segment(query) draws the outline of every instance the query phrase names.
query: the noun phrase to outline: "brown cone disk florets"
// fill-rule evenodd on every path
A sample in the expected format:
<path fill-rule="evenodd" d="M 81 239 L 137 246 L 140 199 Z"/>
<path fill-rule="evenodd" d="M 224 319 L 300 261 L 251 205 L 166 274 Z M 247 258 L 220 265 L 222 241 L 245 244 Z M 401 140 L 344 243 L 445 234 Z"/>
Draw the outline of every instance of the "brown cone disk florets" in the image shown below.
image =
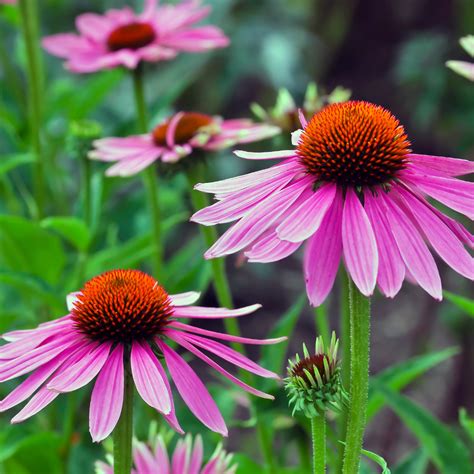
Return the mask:
<path fill-rule="evenodd" d="M 155 31 L 151 25 L 147 23 L 136 22 L 121 26 L 113 30 L 109 35 L 107 39 L 107 45 L 110 51 L 117 51 L 123 49 L 130 49 L 135 50 L 152 43 L 156 36 Z"/>
<path fill-rule="evenodd" d="M 150 276 L 138 270 L 111 270 L 89 280 L 79 294 L 71 314 L 78 330 L 94 340 L 107 341 L 127 342 L 146 339 L 158 334 L 166 325 L 173 312 L 173 308 L 167 292 Z"/>
<path fill-rule="evenodd" d="M 311 383 L 305 370 L 312 374 L 314 373 L 314 366 L 318 369 L 324 384 L 328 382 L 325 372 L 324 363 L 325 359 L 329 367 L 332 367 L 329 358 L 326 354 L 316 354 L 309 357 L 307 357 L 301 360 L 294 365 L 291 370 L 290 376 L 296 377 L 300 377 L 304 380 L 309 384 Z"/>
<path fill-rule="evenodd" d="M 181 118 L 178 123 L 175 132 L 174 140 L 175 144 L 181 145 L 186 143 L 193 138 L 199 129 L 209 125 L 213 122 L 213 118 L 209 115 L 193 112 L 186 112 Z M 152 135 L 154 143 L 159 146 L 166 146 L 166 135 L 169 126 L 170 120 L 169 120 L 153 129 Z"/>
<path fill-rule="evenodd" d="M 394 178 L 397 172 L 405 167 L 407 155 L 411 152 L 409 141 L 402 125 L 389 111 L 380 106 L 362 101 L 350 101 L 329 105 L 314 115 L 305 128 L 297 147 L 297 153 L 308 172 L 321 181 L 335 182 L 344 186 L 358 186 L 382 184 Z"/>

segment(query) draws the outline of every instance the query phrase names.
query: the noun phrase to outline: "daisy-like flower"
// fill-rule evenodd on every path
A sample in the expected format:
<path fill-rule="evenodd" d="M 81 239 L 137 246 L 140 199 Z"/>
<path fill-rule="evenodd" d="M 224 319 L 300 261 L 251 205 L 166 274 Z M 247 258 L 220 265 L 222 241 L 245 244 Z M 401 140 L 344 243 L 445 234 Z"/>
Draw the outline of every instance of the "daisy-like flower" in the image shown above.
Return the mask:
<path fill-rule="evenodd" d="M 458 74 L 474 82 L 474 63 L 465 61 L 451 60 L 446 62 L 446 66 L 448 67 Z M 474 35 L 469 35 L 460 39 L 459 41 L 464 50 L 472 57 L 474 57 Z"/>
<path fill-rule="evenodd" d="M 91 398 L 89 418 L 90 433 L 94 441 L 101 441 L 112 432 L 119 419 L 123 405 L 125 371 L 130 370 L 136 389 L 143 400 L 162 414 L 174 430 L 183 433 L 175 414 L 170 384 L 159 358 L 164 358 L 171 378 L 182 398 L 194 415 L 208 428 L 223 435 L 227 435 L 227 428 L 218 408 L 203 383 L 185 360 L 165 340 L 171 340 L 205 362 L 234 383 L 253 394 L 265 398 L 272 397 L 247 385 L 231 374 L 203 351 L 215 355 L 228 362 L 260 376 L 278 378 L 276 374 L 264 369 L 246 357 L 214 339 L 252 344 L 273 344 L 283 339 L 259 340 L 233 336 L 196 327 L 180 321 L 187 318 L 217 319 L 247 315 L 258 309 L 261 305 L 254 305 L 235 310 L 191 306 L 200 295 L 194 292 L 170 295 L 150 276 L 138 270 L 113 270 L 92 278 L 69 302 L 69 314 L 31 330 L 22 330 L 5 333 L 2 338 L 9 342 L 0 348 L 0 381 L 5 381 L 34 372 L 0 402 L 0 411 L 4 411 L 21 403 L 31 397 L 21 411 L 12 419 L 12 424 L 24 421 L 52 402 L 60 393 L 74 391 L 86 385 L 97 376 Z"/>
<path fill-rule="evenodd" d="M 141 61 L 154 62 L 175 57 L 180 51 L 199 52 L 227 46 L 230 42 L 220 29 L 214 26 L 193 26 L 209 14 L 210 8 L 200 6 L 200 0 L 188 0 L 175 5 L 165 5 L 157 6 L 157 0 L 146 0 L 144 12 L 138 15 L 128 7 L 121 9 L 111 9 L 104 14 L 86 13 L 76 17 L 76 27 L 79 34 L 67 33 L 48 36 L 43 39 L 43 46 L 51 54 L 66 59 L 66 66 L 71 72 L 86 73 L 123 66 L 129 69 L 135 69 Z"/>
<path fill-rule="evenodd" d="M 166 444 L 161 436 L 157 436 L 152 446 L 142 442 L 134 442 L 133 459 L 134 468 L 131 474 L 234 474 L 237 468 L 237 464 L 232 464 L 232 455 L 226 453 L 219 444 L 210 459 L 205 465 L 203 462 L 203 444 L 201 436 L 197 435 L 193 443 L 192 437 L 188 435 L 183 439 L 178 440 L 170 461 Z M 107 464 L 100 461 L 96 463 L 96 474 L 114 474 L 112 463 Z"/>
<path fill-rule="evenodd" d="M 453 269 L 467 278 L 473 278 L 474 262 L 464 245 L 473 246 L 473 236 L 458 222 L 428 203 L 427 196 L 473 219 L 474 211 L 474 184 L 455 178 L 474 171 L 474 163 L 463 159 L 414 154 L 403 127 L 395 117 L 383 107 L 362 101 L 351 101 L 326 106 L 308 122 L 302 117 L 302 129 L 293 134 L 295 149 L 264 153 L 235 152 L 239 157 L 250 159 L 282 159 L 281 163 L 264 170 L 218 182 L 196 185 L 197 190 L 216 194 L 218 202 L 196 213 L 191 220 L 207 226 L 239 220 L 204 254 L 208 259 L 243 251 L 251 262 L 270 262 L 283 259 L 294 252 L 307 240 L 304 264 L 307 294 L 311 303 L 316 306 L 322 303 L 332 288 L 341 259 L 355 284 L 365 296 L 372 295 L 376 285 L 385 296 L 394 297 L 399 291 L 405 278 L 418 284 L 436 299 L 442 300 L 442 286 L 437 266 L 427 244 Z"/>
<path fill-rule="evenodd" d="M 105 172 L 109 176 L 130 176 L 138 173 L 159 159 L 162 163 L 175 163 L 195 150 L 216 151 L 239 144 L 253 142 L 265 139 L 280 133 L 280 128 L 271 125 L 257 124 L 247 119 L 237 119 L 227 120 L 196 112 L 178 112 L 158 125 L 148 134 L 118 138 L 113 137 L 96 140 L 93 144 L 96 149 L 89 153 L 89 158 L 103 161 L 116 163 Z"/>

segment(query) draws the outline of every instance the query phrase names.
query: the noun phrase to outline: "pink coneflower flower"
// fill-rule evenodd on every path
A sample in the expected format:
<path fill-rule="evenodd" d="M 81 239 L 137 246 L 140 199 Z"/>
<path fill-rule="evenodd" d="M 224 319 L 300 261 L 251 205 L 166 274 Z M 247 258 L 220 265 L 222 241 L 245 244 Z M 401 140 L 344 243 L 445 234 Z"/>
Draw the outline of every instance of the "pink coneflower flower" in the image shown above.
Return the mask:
<path fill-rule="evenodd" d="M 120 10 L 112 9 L 101 15 L 90 13 L 82 14 L 76 18 L 76 27 L 79 34 L 67 33 L 48 36 L 43 39 L 43 46 L 49 53 L 66 59 L 66 67 L 73 72 L 86 73 L 123 66 L 129 69 L 135 69 L 141 61 L 154 62 L 175 57 L 179 51 L 199 52 L 227 46 L 229 41 L 220 29 L 214 26 L 193 26 L 209 14 L 210 7 L 200 7 L 200 0 L 183 1 L 179 4 L 158 6 L 156 0 L 147 0 L 143 14 L 137 14 L 127 7 Z"/>
<path fill-rule="evenodd" d="M 138 173 L 155 161 L 159 160 L 164 163 L 175 163 L 195 150 L 214 151 L 230 147 L 239 144 L 253 142 L 274 136 L 280 132 L 279 127 L 263 124 L 257 124 L 247 119 L 224 120 L 219 117 L 215 117 L 195 112 L 179 112 L 164 121 L 147 134 L 120 138 L 109 138 L 99 139 L 94 142 L 95 149 L 89 153 L 89 158 L 109 162 L 117 162 L 105 172 L 109 176 L 130 176 Z"/>
<path fill-rule="evenodd" d="M 170 462 L 166 446 L 162 437 L 158 436 L 152 446 L 142 442 L 135 442 L 133 452 L 133 460 L 134 468 L 131 474 L 234 474 L 237 468 L 237 464 L 232 464 L 232 455 L 228 454 L 223 450 L 221 445 L 218 446 L 208 462 L 204 465 L 203 460 L 203 444 L 201 436 L 197 435 L 193 443 L 191 436 L 187 435 L 185 439 L 178 440 Z M 100 461 L 96 463 L 96 474 L 113 474 L 113 466 Z"/>
<path fill-rule="evenodd" d="M 346 268 L 355 284 L 364 295 L 371 295 L 376 285 L 385 296 L 394 297 L 400 289 L 405 276 L 418 284 L 436 299 L 442 299 L 442 287 L 436 263 L 428 248 L 428 243 L 447 264 L 463 276 L 473 279 L 474 263 L 463 245 L 473 246 L 473 237 L 460 223 L 442 213 L 427 201 L 428 196 L 471 218 L 474 213 L 474 184 L 454 178 L 474 171 L 474 163 L 465 160 L 412 153 L 404 129 L 393 115 L 382 107 L 364 101 L 352 101 L 328 106 L 313 116 L 309 123 L 302 119 L 303 129 L 293 133 L 295 149 L 265 153 L 236 152 L 242 159 L 282 159 L 281 163 L 264 170 L 218 182 L 196 185 L 197 190 L 215 194 L 219 202 L 196 213 L 191 219 L 204 225 L 211 225 L 239 220 L 205 254 L 206 258 L 214 258 L 245 250 L 245 254 L 251 262 L 271 262 L 286 258 L 308 239 L 303 265 L 309 301 L 316 306 L 322 303 L 332 287 L 342 256 Z"/>
<path fill-rule="evenodd" d="M 181 396 L 195 416 L 208 428 L 223 435 L 227 435 L 227 428 L 218 408 L 204 385 L 190 366 L 165 340 L 174 341 L 239 386 L 253 394 L 265 398 L 273 398 L 249 386 L 232 375 L 207 355 L 205 351 L 248 371 L 263 377 L 278 377 L 273 373 L 262 368 L 244 356 L 214 339 L 252 344 L 272 344 L 283 339 L 259 340 L 237 337 L 199 328 L 179 321 L 188 318 L 217 319 L 247 315 L 261 306 L 254 305 L 235 310 L 190 306 L 200 295 L 194 292 L 170 295 L 150 276 L 137 270 L 114 270 L 102 274 L 88 281 L 80 292 L 76 293 L 67 315 L 54 321 L 42 324 L 35 329 L 15 331 L 2 335 L 8 343 L 0 348 L 0 381 L 5 381 L 33 372 L 28 378 L 0 402 L 0 411 L 4 411 L 21 403 L 33 395 L 24 408 L 12 420 L 12 424 L 24 421 L 52 402 L 60 393 L 74 391 L 86 385 L 97 376 L 91 398 L 89 420 L 90 432 L 94 441 L 101 441 L 112 432 L 121 414 L 124 392 L 124 370 L 130 369 L 136 389 L 145 402 L 159 411 L 176 431 L 183 432 L 176 418 L 169 382 L 158 356 L 163 356 L 172 380 Z"/>

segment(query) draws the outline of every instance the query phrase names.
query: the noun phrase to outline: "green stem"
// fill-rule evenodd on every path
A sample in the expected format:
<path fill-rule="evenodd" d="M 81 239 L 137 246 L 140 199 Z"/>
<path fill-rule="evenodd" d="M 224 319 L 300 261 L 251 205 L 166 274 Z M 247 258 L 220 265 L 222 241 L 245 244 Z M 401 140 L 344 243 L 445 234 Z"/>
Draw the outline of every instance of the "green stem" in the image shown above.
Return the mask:
<path fill-rule="evenodd" d="M 130 474 L 132 467 L 132 447 L 133 425 L 133 383 L 131 374 L 129 364 L 126 364 L 124 378 L 124 397 L 121 415 L 113 433 L 114 447 L 113 451 L 114 455 L 114 474 Z"/>
<path fill-rule="evenodd" d="M 343 474 L 353 474 L 359 472 L 360 457 L 363 441 L 366 419 L 369 379 L 370 318 L 370 300 L 361 294 L 353 282 L 349 278 L 350 329 L 350 403 L 348 411 L 348 418 L 345 442 L 343 470 Z"/>
<path fill-rule="evenodd" d="M 87 156 L 81 156 L 82 178 L 82 198 L 83 218 L 89 229 L 92 229 L 92 212 L 91 189 L 91 163 Z"/>
<path fill-rule="evenodd" d="M 148 205 L 152 227 L 152 233 L 154 246 L 153 263 L 153 273 L 156 279 L 162 278 L 163 256 L 163 247 L 161 225 L 161 215 L 159 201 L 158 183 L 153 167 L 148 167 L 142 174 L 147 197 Z M 137 116 L 137 121 L 140 133 L 146 133 L 148 130 L 148 121 L 144 91 L 143 76 L 143 70 L 141 65 L 133 71 L 134 94 Z"/>
<path fill-rule="evenodd" d="M 19 0 L 19 7 L 21 15 L 21 21 L 26 53 L 28 81 L 28 98 L 30 130 L 35 157 L 34 178 L 34 184 L 37 218 L 40 219 L 43 215 L 44 211 L 45 193 L 45 182 L 44 163 L 42 153 L 41 134 L 42 112 L 43 78 L 43 71 L 38 39 L 38 20 L 36 0 Z"/>
<path fill-rule="evenodd" d="M 318 307 L 314 308 L 315 320 L 316 329 L 318 334 L 322 336 L 325 346 L 328 347 L 330 342 L 330 328 L 328 319 L 327 304 L 326 302 Z"/>
<path fill-rule="evenodd" d="M 324 474 L 326 471 L 326 422 L 324 413 L 320 413 L 320 415 L 312 418 L 311 421 L 312 442 L 313 458 L 313 474 Z"/>
<path fill-rule="evenodd" d="M 210 260 L 213 277 L 213 282 L 218 302 L 220 306 L 227 308 L 233 308 L 233 303 L 232 296 L 225 268 L 225 262 L 224 258 L 216 258 Z M 194 209 L 197 211 L 209 205 L 209 199 L 207 194 L 195 190 L 191 190 L 191 198 Z M 197 164 L 190 169 L 188 175 L 191 189 L 196 183 L 205 181 L 204 170 L 202 164 Z M 218 236 L 215 226 L 199 226 L 205 244 L 207 248 L 213 245 Z M 240 329 L 236 318 L 225 318 L 223 321 L 227 332 L 232 335 L 236 336 L 240 336 Z M 233 343 L 233 347 L 237 350 L 243 352 L 244 348 L 240 343 Z"/>

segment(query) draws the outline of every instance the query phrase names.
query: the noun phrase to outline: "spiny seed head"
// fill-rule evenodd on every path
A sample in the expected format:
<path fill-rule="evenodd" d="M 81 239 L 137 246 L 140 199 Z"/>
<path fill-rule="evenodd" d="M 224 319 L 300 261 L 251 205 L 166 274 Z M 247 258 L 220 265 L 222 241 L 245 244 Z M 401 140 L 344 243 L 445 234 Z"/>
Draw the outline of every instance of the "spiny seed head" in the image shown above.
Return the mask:
<path fill-rule="evenodd" d="M 167 293 L 157 282 L 154 278 L 138 270 L 112 270 L 97 276 L 88 281 L 80 292 L 72 310 L 71 315 L 77 329 L 93 340 L 105 341 L 128 342 L 150 338 L 158 334 L 167 324 L 173 312 L 171 301 Z"/>
<path fill-rule="evenodd" d="M 119 27 L 113 30 L 109 35 L 107 39 L 107 46 L 110 51 L 117 51 L 123 49 L 130 49 L 135 50 L 152 43 L 156 36 L 155 30 L 150 24 L 142 22 L 134 22 Z"/>
<path fill-rule="evenodd" d="M 336 182 L 341 185 L 359 187 L 386 183 L 395 177 L 397 173 L 405 167 L 411 145 L 402 125 L 389 111 L 380 106 L 364 101 L 350 101 L 329 105 L 314 115 L 305 128 L 296 149 L 297 154 L 308 173 L 314 175 L 318 181 Z"/>
<path fill-rule="evenodd" d="M 197 133 L 202 128 L 211 125 L 213 121 L 213 117 L 205 114 L 193 112 L 187 112 L 183 114 L 178 123 L 174 135 L 174 142 L 179 145 L 189 142 Z M 171 119 L 170 119 L 155 128 L 152 133 L 154 143 L 159 146 L 166 146 L 167 144 L 166 137 Z"/>
<path fill-rule="evenodd" d="M 337 357 L 338 341 L 333 332 L 329 348 L 325 350 L 322 337 L 317 337 L 315 345 L 315 352 L 312 356 L 303 344 L 303 359 L 297 353 L 294 361 L 289 360 L 288 376 L 285 380 L 285 387 L 288 393 L 289 404 L 293 406 L 293 416 L 296 411 L 300 411 L 309 418 L 318 416 L 328 410 L 339 412 L 348 396 L 342 386 Z"/>

